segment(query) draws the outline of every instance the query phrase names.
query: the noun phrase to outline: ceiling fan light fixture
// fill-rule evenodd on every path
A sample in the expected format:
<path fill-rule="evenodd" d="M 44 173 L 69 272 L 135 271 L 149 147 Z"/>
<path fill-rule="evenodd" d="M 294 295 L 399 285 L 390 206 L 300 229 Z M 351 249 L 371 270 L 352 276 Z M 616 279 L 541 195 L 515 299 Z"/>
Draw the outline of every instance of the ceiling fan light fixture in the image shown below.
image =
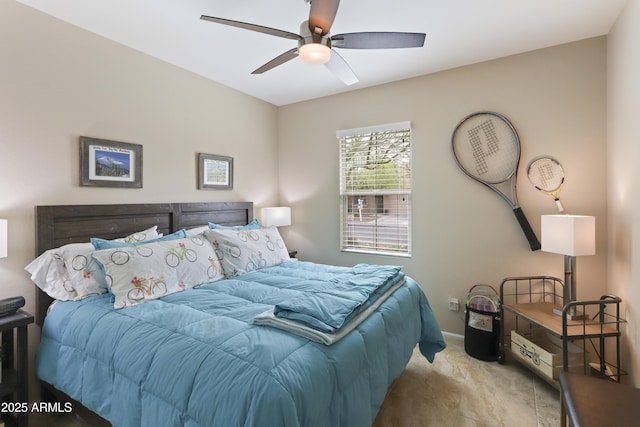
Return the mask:
<path fill-rule="evenodd" d="M 299 56 L 303 62 L 313 64 L 322 64 L 328 62 L 331 56 L 331 51 L 330 47 L 324 44 L 318 43 L 308 43 L 300 46 L 298 50 Z"/>

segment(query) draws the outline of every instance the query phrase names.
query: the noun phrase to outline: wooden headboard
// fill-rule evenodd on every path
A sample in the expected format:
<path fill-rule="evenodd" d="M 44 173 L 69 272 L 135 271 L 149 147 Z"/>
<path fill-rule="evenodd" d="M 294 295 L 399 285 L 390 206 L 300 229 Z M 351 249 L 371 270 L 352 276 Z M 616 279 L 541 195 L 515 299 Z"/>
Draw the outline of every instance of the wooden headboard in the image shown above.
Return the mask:
<path fill-rule="evenodd" d="M 253 202 L 211 202 L 209 203 L 167 203 L 112 205 L 76 205 L 36 206 L 36 257 L 48 250 L 70 243 L 88 242 L 91 237 L 110 239 L 121 237 L 157 225 L 158 231 L 167 234 L 183 229 L 204 225 L 210 222 L 226 225 L 244 225 L 253 220 Z M 36 299 L 36 322 L 41 326 L 52 298 L 37 288 Z"/>

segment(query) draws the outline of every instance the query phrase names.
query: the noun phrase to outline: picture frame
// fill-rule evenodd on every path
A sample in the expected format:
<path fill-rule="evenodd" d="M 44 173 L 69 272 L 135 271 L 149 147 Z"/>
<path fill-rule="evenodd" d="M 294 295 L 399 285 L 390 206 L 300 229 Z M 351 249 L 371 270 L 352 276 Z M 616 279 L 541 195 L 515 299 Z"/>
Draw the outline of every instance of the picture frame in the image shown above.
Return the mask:
<path fill-rule="evenodd" d="M 200 153 L 198 156 L 198 174 L 199 178 L 198 185 L 198 189 L 210 189 L 229 190 L 233 189 L 233 157 L 215 155 Z"/>
<path fill-rule="evenodd" d="M 81 136 L 79 139 L 80 143 L 80 186 L 88 186 L 130 188 L 142 188 L 143 156 L 142 145 Z"/>

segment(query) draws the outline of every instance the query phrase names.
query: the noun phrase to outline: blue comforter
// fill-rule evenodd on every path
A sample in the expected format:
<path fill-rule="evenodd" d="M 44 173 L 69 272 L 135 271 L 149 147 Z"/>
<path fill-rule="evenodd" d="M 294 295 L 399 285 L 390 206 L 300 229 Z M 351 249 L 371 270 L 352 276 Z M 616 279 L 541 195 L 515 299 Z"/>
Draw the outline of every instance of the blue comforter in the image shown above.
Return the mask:
<path fill-rule="evenodd" d="M 389 266 L 360 264 L 353 267 L 337 267 L 325 268 L 320 276 L 316 264 L 301 262 L 299 263 L 289 263 L 258 273 L 262 274 L 289 275 L 292 268 L 296 270 L 296 276 L 301 280 L 297 284 L 300 291 L 295 297 L 287 299 L 275 305 L 274 312 L 275 316 L 297 321 L 321 331 L 331 333 L 342 327 L 354 317 L 366 308 L 395 283 L 404 278 L 404 274 L 400 272 L 401 266 Z"/>
<path fill-rule="evenodd" d="M 371 426 L 390 384 L 403 370 L 416 344 L 430 361 L 445 345 L 424 293 L 410 277 L 366 321 L 330 348 L 275 328 L 253 325 L 252 318 L 282 301 L 294 298 L 308 285 L 302 263 L 293 262 L 221 281 L 121 310 L 114 310 L 112 297 L 107 294 L 80 301 L 57 302 L 46 318 L 36 360 L 36 375 L 80 402 L 116 426 L 191 426 L 195 427 L 230 426 Z M 338 267 L 306 265 L 320 276 Z"/>

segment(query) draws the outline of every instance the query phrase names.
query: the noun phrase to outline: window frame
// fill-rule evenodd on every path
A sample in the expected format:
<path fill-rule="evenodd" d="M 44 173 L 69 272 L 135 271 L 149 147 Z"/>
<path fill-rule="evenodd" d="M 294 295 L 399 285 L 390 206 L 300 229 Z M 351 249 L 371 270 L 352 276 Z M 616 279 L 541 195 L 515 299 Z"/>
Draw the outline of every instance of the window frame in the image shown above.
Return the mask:
<path fill-rule="evenodd" d="M 339 145 L 339 175 L 340 221 L 340 248 L 341 252 L 359 253 L 403 257 L 412 257 L 412 215 L 413 203 L 412 199 L 413 183 L 413 147 L 411 123 L 406 121 L 366 127 L 342 130 L 335 132 Z M 349 190 L 346 183 L 344 159 L 345 155 L 344 146 L 346 138 L 364 137 L 375 134 L 382 134 L 386 132 L 408 132 L 409 136 L 408 155 L 409 175 L 408 188 L 383 189 L 377 188 L 366 190 Z M 401 196 L 405 198 L 402 203 L 396 202 L 392 207 L 401 208 L 406 201 L 406 250 L 393 250 L 385 248 L 376 241 L 372 241 L 371 247 L 351 245 L 348 240 L 348 229 L 349 198 L 358 195 L 375 196 L 376 206 L 372 209 L 376 211 L 374 230 L 378 236 L 379 226 L 377 222 L 378 216 L 377 196 Z M 398 248 L 401 248 L 401 240 L 397 239 Z"/>

